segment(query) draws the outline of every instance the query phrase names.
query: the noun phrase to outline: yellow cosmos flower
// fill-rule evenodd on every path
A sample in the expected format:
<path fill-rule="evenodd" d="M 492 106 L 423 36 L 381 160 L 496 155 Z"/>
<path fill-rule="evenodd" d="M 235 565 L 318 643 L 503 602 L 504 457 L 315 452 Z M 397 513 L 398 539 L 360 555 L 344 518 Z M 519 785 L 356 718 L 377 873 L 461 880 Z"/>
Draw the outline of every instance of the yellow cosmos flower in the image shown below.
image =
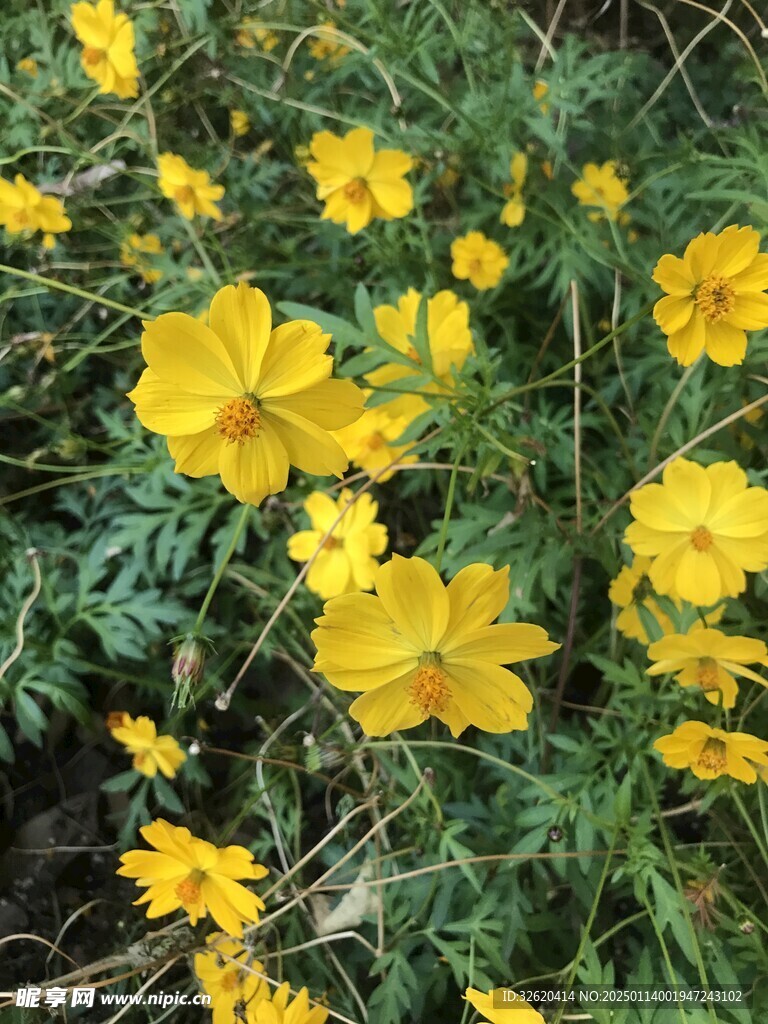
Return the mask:
<path fill-rule="evenodd" d="M 535 83 L 532 92 L 533 97 L 537 102 L 542 113 L 546 115 L 549 111 L 550 107 L 548 102 L 542 102 L 549 93 L 549 86 L 545 81 L 538 79 Z"/>
<path fill-rule="evenodd" d="M 285 490 L 290 464 L 306 474 L 341 476 L 349 463 L 343 450 L 329 432 L 355 421 L 362 413 L 363 395 L 353 382 L 330 379 L 333 360 L 326 352 L 331 337 L 310 321 L 292 321 L 271 330 L 271 310 L 265 294 L 242 283 L 220 289 L 211 301 L 208 326 L 184 313 L 167 313 L 144 325 L 141 350 L 148 366 L 129 398 L 134 402 L 138 418 L 147 429 L 167 436 L 170 453 L 176 463 L 176 472 L 195 477 L 219 474 L 226 489 L 242 502 L 258 505 L 266 496 Z"/>
<path fill-rule="evenodd" d="M 468 987 L 463 997 L 474 1009 L 480 1013 L 484 1021 L 490 1024 L 545 1024 L 543 1016 L 532 1008 L 529 1003 L 521 998 L 516 998 L 508 1003 L 508 1008 L 494 1007 L 494 989 L 487 993 Z M 503 989 L 499 994 L 499 1000 L 512 994 Z"/>
<path fill-rule="evenodd" d="M 133 905 L 148 903 L 147 917 L 152 919 L 182 908 L 188 913 L 192 926 L 208 915 L 208 911 L 219 926 L 230 935 L 242 938 L 242 923 L 257 923 L 265 906 L 258 896 L 240 884 L 239 879 L 258 880 L 267 876 L 268 868 L 254 862 L 253 856 L 245 847 L 235 845 L 219 848 L 208 842 L 192 836 L 187 828 L 174 826 L 161 818 L 140 829 L 141 835 L 154 851 L 135 850 L 122 854 L 117 875 L 136 879 L 136 885 L 148 889 Z"/>
<path fill-rule="evenodd" d="M 738 688 L 735 676 L 743 676 L 768 687 L 768 683 L 762 676 L 744 666 L 751 663 L 768 664 L 766 657 L 768 650 L 762 641 L 741 636 L 729 636 L 716 629 L 702 628 L 685 635 L 673 634 L 656 641 L 648 649 L 648 658 L 656 663 L 646 670 L 649 675 L 675 673 L 676 680 L 682 687 L 699 686 L 710 703 L 719 704 L 722 695 L 722 706 L 729 710 L 735 706 Z"/>
<path fill-rule="evenodd" d="M 374 556 L 381 555 L 387 547 L 388 535 L 386 526 L 375 522 L 379 505 L 365 492 L 351 507 L 326 541 L 306 576 L 306 586 L 324 600 L 343 594 L 372 590 L 378 563 Z M 298 532 L 288 538 L 288 556 L 297 561 L 307 561 L 316 551 L 324 535 L 339 514 L 351 501 L 353 492 L 343 488 L 336 502 L 323 492 L 313 492 L 304 503 L 304 509 L 310 518 L 311 529 Z"/>
<path fill-rule="evenodd" d="M 276 47 L 279 42 L 279 36 L 269 29 L 258 27 L 243 26 L 237 31 L 235 39 L 237 44 L 246 49 L 254 49 L 258 45 L 261 50 L 268 53 Z"/>
<path fill-rule="evenodd" d="M 621 207 L 628 201 L 629 193 L 625 183 L 618 173 L 619 164 L 615 161 L 608 161 L 600 165 L 589 163 L 585 164 L 582 170 L 582 177 L 572 185 L 571 191 L 581 205 L 589 207 L 598 207 L 600 211 L 590 215 L 590 219 L 597 220 L 605 217 L 614 222 L 621 219 Z"/>
<path fill-rule="evenodd" d="M 192 169 L 181 156 L 170 153 L 163 153 L 158 157 L 159 186 L 163 195 L 175 202 L 180 213 L 188 220 L 192 220 L 196 214 L 209 216 L 216 220 L 222 220 L 221 212 L 214 201 L 222 199 L 225 191 L 223 185 L 211 184 L 209 175 L 206 171 Z"/>
<path fill-rule="evenodd" d="M 133 754 L 133 768 L 147 777 L 154 777 L 158 770 L 168 779 L 174 778 L 179 767 L 186 759 L 186 755 L 174 737 L 167 735 L 158 736 L 155 723 L 146 716 L 140 716 L 135 720 L 124 712 L 121 723 L 110 730 L 113 738 L 126 747 L 129 753 Z"/>
<path fill-rule="evenodd" d="M 144 235 L 134 233 L 121 243 L 120 254 L 121 263 L 125 266 L 136 271 L 147 284 L 157 283 L 163 276 L 162 270 L 151 266 L 151 261 L 144 258 L 147 256 L 162 255 L 164 251 L 162 244 L 158 236 L 152 233 Z"/>
<path fill-rule="evenodd" d="M 511 159 L 510 168 L 511 183 L 505 185 L 504 192 L 509 197 L 501 212 L 500 222 L 510 227 L 516 227 L 523 223 L 526 209 L 523 197 L 523 189 L 527 175 L 528 163 L 527 155 L 523 152 L 516 152 Z"/>
<path fill-rule="evenodd" d="M 527 715 L 534 701 L 523 681 L 501 665 L 548 655 L 559 648 L 540 626 L 519 623 L 490 625 L 507 604 L 509 594 L 508 567 L 495 571 L 484 563 L 467 566 L 445 587 L 435 569 L 423 559 L 395 556 L 377 570 L 374 582 L 377 596 L 358 593 L 329 600 L 311 636 L 317 648 L 315 669 L 341 690 L 365 690 L 350 706 L 350 713 L 370 737 L 417 726 L 433 715 L 448 726 L 455 738 L 471 723 L 486 732 L 500 733 L 527 728 Z"/>
<path fill-rule="evenodd" d="M 469 306 L 450 290 L 443 290 L 427 300 L 427 332 L 433 375 L 450 387 L 454 384 L 453 369 L 460 370 L 474 349 L 469 323 Z M 408 292 L 399 298 L 397 306 L 383 305 L 373 309 L 378 333 L 386 342 L 413 361 L 413 369 L 398 363 L 385 364 L 366 375 L 365 380 L 375 388 L 391 386 L 405 390 L 409 387 L 408 379 L 421 374 L 421 359 L 414 346 L 417 316 L 423 295 L 410 287 Z M 429 403 L 417 394 L 405 394 L 398 397 L 393 391 L 391 399 L 382 406 L 392 418 L 404 418 L 409 422 L 429 408 Z M 446 393 L 435 380 L 417 388 L 424 394 Z"/>
<path fill-rule="evenodd" d="M 676 728 L 673 733 L 664 736 L 655 741 L 654 748 L 662 753 L 664 763 L 669 767 L 682 769 L 688 768 L 700 779 L 713 779 L 725 775 L 749 784 L 756 782 L 757 774 L 751 762 L 759 766 L 768 766 L 768 742 L 746 733 L 730 733 L 698 721 L 686 721 Z"/>
<path fill-rule="evenodd" d="M 322 24 L 322 28 L 325 34 L 318 37 L 312 37 L 308 43 L 308 49 L 311 56 L 318 61 L 327 61 L 334 65 L 339 63 L 350 52 L 350 48 L 342 44 L 338 39 L 336 27 L 331 21 Z"/>
<path fill-rule="evenodd" d="M 412 158 L 400 150 L 374 150 L 374 134 L 369 128 L 357 128 L 350 131 L 342 138 L 328 131 L 314 133 L 309 148 L 313 160 L 307 164 L 307 170 L 317 183 L 317 198 L 326 202 L 321 217 L 337 224 L 345 223 L 349 233 L 355 234 L 365 227 L 375 218 L 390 220 L 406 216 L 414 206 L 411 185 L 403 177 L 412 167 Z"/>
<path fill-rule="evenodd" d="M 455 277 L 462 280 L 468 279 L 473 286 L 479 290 L 484 290 L 497 286 L 509 262 L 508 257 L 497 243 L 478 231 L 471 231 L 465 236 L 456 239 L 451 243 L 452 272 Z"/>
<path fill-rule="evenodd" d="M 99 0 L 94 4 L 83 2 L 74 3 L 71 8 L 72 26 L 76 36 L 84 47 L 81 57 L 81 66 L 88 78 L 98 83 L 100 94 L 115 93 L 121 100 L 138 96 L 138 69 L 134 53 L 134 32 L 133 25 L 125 13 L 115 14 L 113 0 Z"/>
<path fill-rule="evenodd" d="M 238 941 L 218 931 L 206 938 L 208 949 L 194 956 L 194 969 L 204 991 L 212 997 L 212 1024 L 232 1024 L 236 1021 L 243 1021 L 247 1024 L 254 1024 L 256 1004 L 269 997 L 269 985 L 253 972 L 265 973 L 263 963 L 253 959 L 252 954 Z"/>
<path fill-rule="evenodd" d="M 630 510 L 636 521 L 627 528 L 624 539 L 636 554 L 655 557 L 647 574 L 658 594 L 674 593 L 697 606 L 708 606 L 727 596 L 736 597 L 747 587 L 744 570 L 755 572 L 768 568 L 768 490 L 748 486 L 746 473 L 734 462 L 721 462 L 705 467 L 679 457 L 665 468 L 661 484 L 649 484 L 632 493 Z"/>
<path fill-rule="evenodd" d="M 66 215 L 64 206 L 60 200 L 52 196 L 44 196 L 21 174 L 16 174 L 13 184 L 0 178 L 0 225 L 4 226 L 9 234 L 33 233 L 39 230 L 51 235 L 68 231 L 73 227 L 71 221 Z"/>
<path fill-rule="evenodd" d="M 238 109 L 234 109 L 230 111 L 230 124 L 233 134 L 237 137 L 241 137 L 247 134 L 251 128 L 251 124 L 249 116 L 245 111 Z"/>
<path fill-rule="evenodd" d="M 676 628 L 671 618 L 665 613 L 656 599 L 658 597 L 649 576 L 652 561 L 649 557 L 635 556 L 632 566 L 624 566 L 609 587 L 609 598 L 611 602 L 621 608 L 616 620 L 617 627 L 622 634 L 646 644 L 650 641 L 639 612 L 640 607 L 647 609 L 655 619 L 664 635 L 673 634 Z M 721 619 L 726 606 L 722 604 L 704 616 L 708 624 L 714 624 Z M 672 592 L 666 595 L 674 604 L 678 611 L 682 611 L 682 603 L 676 593 Z M 690 629 L 697 629 L 701 627 L 701 623 L 698 619 Z"/>
<path fill-rule="evenodd" d="M 38 78 L 38 65 L 35 59 L 27 57 L 18 61 L 16 65 L 17 70 L 26 74 L 33 78 Z"/>
<path fill-rule="evenodd" d="M 289 983 L 285 981 L 273 994 L 271 1000 L 263 1000 L 257 1003 L 254 1016 L 255 1024 L 325 1024 L 329 1014 L 328 1010 L 324 1007 L 316 1005 L 310 1008 L 308 992 L 305 986 L 297 994 L 295 999 L 289 1003 L 290 987 Z"/>
<path fill-rule="evenodd" d="M 405 416 L 394 418 L 387 412 L 387 404 L 365 410 L 360 418 L 352 424 L 334 432 L 334 436 L 344 450 L 350 462 L 359 467 L 371 476 L 393 463 L 409 464 L 417 461 L 417 455 L 405 455 L 411 445 L 396 445 L 392 443 L 404 433 L 410 422 Z M 396 470 L 391 469 L 376 476 L 377 482 L 383 483 L 390 479 Z M 365 392 L 366 397 L 371 393 Z"/>
<path fill-rule="evenodd" d="M 718 365 L 729 366 L 742 363 L 746 350 L 746 330 L 760 330 L 768 326 L 768 254 L 759 254 L 760 234 L 752 228 L 731 225 L 718 234 L 700 234 L 689 243 L 682 259 L 670 254 L 662 256 L 653 272 L 653 280 L 668 294 L 656 303 L 653 313 L 657 324 L 668 337 L 668 351 L 682 365 L 691 365 L 703 351 Z"/>

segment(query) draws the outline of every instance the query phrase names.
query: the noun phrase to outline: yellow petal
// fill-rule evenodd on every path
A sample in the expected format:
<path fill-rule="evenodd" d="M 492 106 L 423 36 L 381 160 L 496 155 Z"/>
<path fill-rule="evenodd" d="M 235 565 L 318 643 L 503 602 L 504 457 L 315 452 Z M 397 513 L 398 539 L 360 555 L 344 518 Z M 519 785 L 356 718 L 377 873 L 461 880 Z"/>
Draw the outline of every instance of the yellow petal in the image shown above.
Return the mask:
<path fill-rule="evenodd" d="M 343 449 L 330 433 L 317 426 L 313 422 L 287 410 L 278 402 L 265 402 L 263 408 L 263 422 L 268 423 L 285 451 L 291 464 L 303 472 L 321 476 L 334 475 L 340 478 L 348 466 L 348 459 Z"/>
<path fill-rule="evenodd" d="M 370 690 L 356 699 L 350 706 L 349 713 L 354 720 L 358 721 L 368 736 L 384 736 L 396 731 L 414 727 L 429 717 L 410 701 L 407 689 L 413 678 L 412 670 L 384 685 Z"/>
<path fill-rule="evenodd" d="M 747 269 L 757 256 L 760 242 L 760 234 L 751 227 L 738 228 L 734 225 L 726 228 L 720 233 L 716 267 L 718 273 L 726 277 L 732 277 Z"/>
<path fill-rule="evenodd" d="M 219 470 L 224 487 L 241 502 L 258 505 L 269 495 L 282 492 L 287 484 L 289 468 L 288 456 L 279 436 L 265 417 L 258 435 L 242 444 L 238 443 L 225 444 L 221 450 L 219 460 Z"/>
<path fill-rule="evenodd" d="M 656 302 L 653 311 L 654 320 L 665 334 L 669 335 L 684 328 L 690 319 L 695 309 L 695 304 L 690 296 L 668 295 Z"/>
<path fill-rule="evenodd" d="M 495 620 L 507 604 L 509 597 L 509 565 L 495 571 L 491 565 L 476 563 L 461 569 L 448 584 L 447 589 L 450 605 L 450 615 L 446 630 L 447 634 L 451 636 L 458 633 L 463 635 L 488 625 Z"/>
<path fill-rule="evenodd" d="M 436 570 L 426 561 L 418 557 L 406 558 L 394 554 L 392 560 L 381 567 L 376 577 L 376 589 L 384 607 L 403 636 L 418 650 L 424 652 L 437 651 L 448 624 L 450 608 L 447 592 Z"/>
<path fill-rule="evenodd" d="M 533 707 L 532 695 L 520 678 L 509 670 L 481 661 L 452 659 L 448 668 L 448 683 L 456 703 L 472 724 L 481 730 L 493 733 L 502 733 L 527 728 L 527 714 Z"/>
<path fill-rule="evenodd" d="M 559 649 L 560 645 L 549 640 L 546 631 L 540 626 L 523 623 L 489 625 L 471 632 L 460 634 L 458 644 L 449 640 L 441 648 L 444 661 L 449 664 L 456 658 L 490 662 L 501 665 L 542 657 L 550 654 Z"/>
<path fill-rule="evenodd" d="M 331 336 L 323 333 L 319 326 L 313 322 L 296 320 L 280 326 L 273 330 L 263 359 L 256 393 L 261 400 L 277 398 L 296 393 L 315 386 L 329 377 L 332 369 L 332 357 L 325 354 Z"/>
<path fill-rule="evenodd" d="M 690 296 L 695 288 L 696 280 L 683 260 L 676 256 L 667 254 L 661 257 L 653 271 L 653 280 L 666 292 L 670 295 L 679 296 Z"/>
<path fill-rule="evenodd" d="M 127 397 L 135 404 L 137 417 L 146 428 L 160 434 L 175 435 L 197 434 L 210 431 L 214 424 L 217 411 L 217 401 L 210 396 L 190 393 L 173 384 L 161 381 L 151 369 L 145 369 L 136 387 Z"/>
<path fill-rule="evenodd" d="M 227 286 L 218 291 L 211 302 L 209 313 L 209 323 L 212 330 L 219 338 L 227 350 L 244 393 L 255 393 L 263 357 L 270 339 L 271 329 L 271 311 L 269 303 L 263 292 L 240 281 L 237 287 Z"/>
<path fill-rule="evenodd" d="M 167 436 L 167 442 L 170 455 L 175 461 L 175 472 L 197 478 L 217 474 L 218 470 L 219 455 L 224 442 L 214 427 L 197 433 L 183 436 Z"/>
<path fill-rule="evenodd" d="M 239 380 L 231 359 L 222 342 L 212 330 L 193 317 L 182 313 L 166 313 L 151 322 L 146 322 L 142 340 L 142 352 L 148 365 L 161 380 L 169 384 L 174 384 L 193 394 L 215 396 L 223 399 L 244 394 L 245 389 Z"/>
<path fill-rule="evenodd" d="M 746 353 L 747 341 L 744 331 L 732 326 L 724 320 L 716 323 L 711 323 L 706 325 L 705 346 L 707 354 L 716 364 L 723 366 L 729 366 L 741 364 Z"/>
<path fill-rule="evenodd" d="M 667 344 L 668 350 L 680 365 L 687 366 L 691 365 L 701 353 L 704 347 L 706 334 L 706 323 L 697 306 L 691 317 L 683 328 L 668 336 Z"/>

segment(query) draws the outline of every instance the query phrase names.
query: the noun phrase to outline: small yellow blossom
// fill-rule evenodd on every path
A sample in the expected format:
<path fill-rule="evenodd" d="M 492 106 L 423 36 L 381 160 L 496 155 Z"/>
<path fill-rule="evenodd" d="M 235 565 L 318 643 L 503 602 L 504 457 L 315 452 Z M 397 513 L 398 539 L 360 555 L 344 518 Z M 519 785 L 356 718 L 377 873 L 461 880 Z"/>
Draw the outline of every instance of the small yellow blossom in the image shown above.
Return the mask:
<path fill-rule="evenodd" d="M 684 635 L 678 634 L 668 635 L 648 647 L 648 658 L 655 663 L 647 671 L 649 675 L 674 673 L 676 681 L 683 687 L 698 686 L 710 703 L 717 704 L 722 700 L 723 707 L 731 710 L 735 705 L 739 687 L 734 677 L 742 676 L 768 687 L 768 680 L 744 666 L 750 663 L 767 664 L 768 649 L 763 641 L 740 636 L 729 636 L 716 629 L 701 628 Z"/>
<path fill-rule="evenodd" d="M 307 588 L 324 600 L 344 594 L 372 590 L 374 576 L 378 566 L 375 556 L 383 554 L 388 542 L 387 527 L 375 521 L 378 513 L 378 504 L 368 493 L 364 493 L 349 509 L 325 542 L 310 569 L 306 579 Z M 311 529 L 297 532 L 288 538 L 288 555 L 295 561 L 306 562 L 315 554 L 326 532 L 352 499 L 353 491 L 344 488 L 335 502 L 326 494 L 316 491 L 304 501 L 304 509 L 310 519 Z"/>
<path fill-rule="evenodd" d="M 523 152 L 516 152 L 511 159 L 510 168 L 511 183 L 505 186 L 504 192 L 509 197 L 501 212 L 500 222 L 510 227 L 516 227 L 523 223 L 526 209 L 523 197 L 523 189 L 527 174 L 528 164 L 527 155 Z"/>
<path fill-rule="evenodd" d="M 672 593 L 698 606 L 711 606 L 724 597 L 737 597 L 746 587 L 745 571 L 758 572 L 768 567 L 768 490 L 749 486 L 746 474 L 735 462 L 720 462 L 704 467 L 683 458 L 677 458 L 664 469 L 661 483 L 648 484 L 631 493 L 631 510 L 634 520 L 625 531 L 625 540 L 636 554 L 654 558 L 647 575 L 658 594 Z"/>
<path fill-rule="evenodd" d="M 239 883 L 240 879 L 259 880 L 268 875 L 268 869 L 254 862 L 253 854 L 242 846 L 232 845 L 219 849 L 211 843 L 192 836 L 187 828 L 174 826 L 161 818 L 141 828 L 140 833 L 154 851 L 135 850 L 122 854 L 117 875 L 136 879 L 136 886 L 148 889 L 133 905 L 148 903 L 147 917 L 151 919 L 168 914 L 183 907 L 193 926 L 209 912 L 216 923 L 231 936 L 243 938 L 242 923 L 258 923 L 259 915 L 265 908 L 262 899 Z"/>
<path fill-rule="evenodd" d="M 235 38 L 237 44 L 246 49 L 254 49 L 258 46 L 263 52 L 270 52 L 279 44 L 279 36 L 271 30 L 262 27 L 242 26 L 237 32 Z"/>
<path fill-rule="evenodd" d="M 223 197 L 225 191 L 223 186 L 211 183 L 208 172 L 191 168 L 181 156 L 167 152 L 158 156 L 159 186 L 163 195 L 175 202 L 180 213 L 188 220 L 192 220 L 196 214 L 209 216 L 216 220 L 222 220 L 222 215 L 215 202 Z"/>
<path fill-rule="evenodd" d="M 336 26 L 329 21 L 322 24 L 317 37 L 311 37 L 308 43 L 308 49 L 311 56 L 318 61 L 327 61 L 331 64 L 336 65 L 350 52 L 350 48 L 339 41 Z"/>
<path fill-rule="evenodd" d="M 699 778 L 708 780 L 727 775 L 748 784 L 755 783 L 757 776 L 754 765 L 768 767 L 768 742 L 746 733 L 735 732 L 731 733 L 699 721 L 685 721 L 671 733 L 655 740 L 654 748 L 662 753 L 664 763 L 669 767 L 681 769 L 688 768 Z"/>
<path fill-rule="evenodd" d="M 284 982 L 272 995 L 271 1000 L 267 999 L 258 1001 L 255 1007 L 254 1024 L 325 1024 L 330 1012 L 324 1007 L 316 1004 L 310 1008 L 309 996 L 306 987 L 301 988 L 293 1001 L 289 1002 L 290 992 L 290 986 L 288 982 Z"/>
<path fill-rule="evenodd" d="M 209 327 L 185 313 L 171 312 L 145 323 L 141 349 L 148 366 L 129 398 L 135 403 L 137 417 L 148 430 L 165 435 L 178 472 L 197 477 L 219 474 L 226 489 L 241 501 L 258 505 L 266 496 L 286 489 L 290 465 L 305 473 L 341 476 L 349 462 L 330 431 L 352 423 L 362 414 L 363 394 L 351 381 L 330 379 L 334 360 L 326 352 L 331 339 L 314 323 L 297 319 L 272 329 L 271 309 L 265 293 L 241 283 L 218 290 L 209 308 Z"/>
<path fill-rule="evenodd" d="M 134 31 L 132 22 L 125 13 L 115 14 L 113 0 L 99 0 L 94 4 L 80 1 L 71 5 L 72 28 L 84 48 L 81 57 L 81 66 L 88 78 L 98 83 L 100 94 L 115 93 L 121 100 L 138 96 L 138 79 L 139 73 L 134 53 Z"/>
<path fill-rule="evenodd" d="M 179 767 L 186 759 L 186 755 L 174 737 L 167 735 L 157 735 L 157 730 L 154 722 L 146 716 L 140 716 L 134 720 L 127 713 L 123 713 L 122 720 L 119 725 L 111 727 L 111 734 L 114 739 L 125 746 L 128 752 L 134 755 L 132 768 L 148 777 L 154 777 L 158 770 L 168 779 L 174 778 Z"/>
<path fill-rule="evenodd" d="M 473 286 L 479 290 L 487 290 L 498 285 L 509 262 L 508 257 L 499 245 L 478 231 L 471 231 L 465 236 L 456 239 L 451 243 L 452 272 L 455 277 L 462 280 L 468 279 Z"/>
<path fill-rule="evenodd" d="M 35 59 L 30 57 L 26 57 L 18 61 L 16 65 L 17 70 L 26 74 L 33 78 L 38 78 L 38 65 Z"/>
<path fill-rule="evenodd" d="M 498 571 L 480 562 L 462 569 L 446 588 L 434 567 L 420 557 L 404 558 L 396 554 L 374 576 L 375 595 L 357 593 L 328 600 L 311 636 L 317 648 L 315 669 L 341 690 L 365 691 L 350 705 L 349 713 L 370 736 L 380 736 L 419 725 L 433 715 L 446 724 L 455 738 L 471 724 L 487 732 L 498 733 L 526 729 L 534 698 L 519 676 L 502 667 L 506 664 L 546 656 L 559 648 L 541 627 L 524 623 L 490 625 L 506 606 L 509 596 L 508 566 Z"/>
<path fill-rule="evenodd" d="M 121 263 L 125 266 L 135 270 L 147 284 L 155 283 L 161 279 L 163 275 L 162 270 L 152 266 L 151 261 L 145 258 L 151 256 L 162 255 L 164 251 L 159 237 L 154 234 L 141 235 L 134 233 L 121 243 L 120 254 Z"/>
<path fill-rule="evenodd" d="M 412 166 L 412 158 L 400 150 L 375 150 L 373 132 L 367 128 L 357 128 L 350 131 L 342 138 L 328 131 L 314 133 L 309 147 L 313 160 L 307 164 L 307 170 L 317 183 L 317 198 L 326 204 L 321 217 L 337 224 L 345 223 L 349 233 L 354 234 L 363 229 L 375 218 L 390 220 L 406 216 L 414 206 L 411 186 L 404 178 Z"/>
<path fill-rule="evenodd" d="M 545 1024 L 543 1016 L 532 1008 L 528 1002 L 515 995 L 514 1001 L 508 1001 L 510 993 L 504 989 L 505 1008 L 494 1007 L 494 989 L 487 993 L 471 988 L 467 988 L 463 998 L 467 1000 L 473 1008 L 481 1014 L 482 1020 L 480 1024 L 484 1022 L 488 1024 Z"/>
<path fill-rule="evenodd" d="M 20 174 L 16 174 L 13 184 L 0 178 L 0 225 L 4 226 L 9 234 L 44 232 L 47 236 L 65 232 L 71 229 L 72 223 L 66 215 L 62 201 L 52 196 L 44 196 Z"/>
<path fill-rule="evenodd" d="M 588 162 L 582 169 L 582 178 L 573 184 L 571 191 L 582 206 L 597 207 L 598 211 L 589 214 L 590 219 L 599 220 L 605 217 L 612 221 L 626 221 L 626 216 L 622 219 L 622 207 L 630 197 L 625 181 L 618 175 L 619 166 L 616 161 L 608 161 L 600 165 Z"/>
<path fill-rule="evenodd" d="M 409 421 L 429 409 L 429 403 L 421 395 L 447 395 L 454 382 L 453 371 L 461 369 L 474 348 L 469 322 L 469 306 L 450 290 L 442 290 L 427 300 L 427 336 L 433 379 L 425 385 L 410 386 L 421 393 L 397 395 L 396 389 L 407 391 L 410 383 L 422 373 L 421 359 L 414 345 L 418 313 L 423 294 L 410 287 L 407 293 L 398 299 L 397 306 L 381 305 L 374 309 L 376 328 L 382 339 L 413 362 L 412 369 L 400 363 L 387 363 L 366 375 L 366 381 L 376 389 L 393 388 L 390 399 L 381 407 L 393 418 Z"/>
<path fill-rule="evenodd" d="M 230 111 L 230 125 L 233 135 L 237 137 L 241 137 L 247 134 L 251 128 L 251 124 L 249 116 L 245 111 L 238 109 L 234 109 Z"/>
<path fill-rule="evenodd" d="M 549 111 L 550 107 L 548 103 L 544 101 L 549 92 L 549 84 L 540 79 L 535 82 L 532 92 L 533 98 L 537 102 L 542 113 L 546 115 Z"/>
<path fill-rule="evenodd" d="M 763 330 L 768 324 L 768 254 L 759 253 L 760 234 L 752 228 L 731 225 L 718 234 L 701 233 L 689 243 L 682 258 L 667 254 L 661 257 L 653 272 L 653 280 L 668 294 L 656 303 L 653 313 L 657 323 L 666 336 L 669 352 L 681 365 L 690 366 L 703 351 L 718 365 L 731 366 L 743 362 L 747 345 L 746 330 Z"/>
<path fill-rule="evenodd" d="M 378 476 L 380 470 L 394 463 L 409 464 L 417 461 L 417 456 L 405 454 L 411 446 L 393 444 L 405 431 L 410 422 L 407 417 L 392 417 L 385 406 L 377 406 L 366 410 L 357 421 L 333 433 L 350 461 L 371 476 L 376 476 L 377 482 L 384 483 L 392 477 L 396 470 L 392 468 Z M 365 392 L 367 398 L 371 392 Z"/>
<path fill-rule="evenodd" d="M 194 971 L 205 993 L 211 996 L 212 1024 L 230 1024 L 243 1020 L 247 1024 L 254 1024 L 256 1004 L 270 997 L 269 985 L 257 975 L 264 973 L 264 965 L 259 961 L 237 940 L 220 932 L 216 932 L 207 937 L 207 950 L 194 956 Z"/>

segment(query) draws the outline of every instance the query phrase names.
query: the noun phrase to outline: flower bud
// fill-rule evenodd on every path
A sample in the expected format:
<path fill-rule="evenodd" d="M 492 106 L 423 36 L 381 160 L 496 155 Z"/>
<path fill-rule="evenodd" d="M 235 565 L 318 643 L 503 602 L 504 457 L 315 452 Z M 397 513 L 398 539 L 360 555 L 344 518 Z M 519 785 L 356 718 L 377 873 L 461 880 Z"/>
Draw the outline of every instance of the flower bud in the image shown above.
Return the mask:
<path fill-rule="evenodd" d="M 210 642 L 205 638 L 192 632 L 174 639 L 174 657 L 171 673 L 175 688 L 172 703 L 182 709 L 195 700 L 193 693 L 203 679 L 205 662 L 210 649 Z"/>

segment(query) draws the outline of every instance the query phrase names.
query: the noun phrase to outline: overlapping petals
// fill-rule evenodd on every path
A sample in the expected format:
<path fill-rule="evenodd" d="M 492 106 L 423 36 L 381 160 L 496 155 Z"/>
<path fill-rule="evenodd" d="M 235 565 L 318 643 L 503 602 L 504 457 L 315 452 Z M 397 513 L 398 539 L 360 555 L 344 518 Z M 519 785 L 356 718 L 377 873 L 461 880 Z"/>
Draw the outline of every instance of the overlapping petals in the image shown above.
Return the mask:
<path fill-rule="evenodd" d="M 671 733 L 656 740 L 654 746 L 663 756 L 664 763 L 670 767 L 680 769 L 688 768 L 700 779 L 709 780 L 728 775 L 739 781 L 751 784 L 756 781 L 757 774 L 754 766 L 768 767 L 768 742 L 746 733 L 736 732 L 730 733 L 698 721 L 685 721 Z"/>

